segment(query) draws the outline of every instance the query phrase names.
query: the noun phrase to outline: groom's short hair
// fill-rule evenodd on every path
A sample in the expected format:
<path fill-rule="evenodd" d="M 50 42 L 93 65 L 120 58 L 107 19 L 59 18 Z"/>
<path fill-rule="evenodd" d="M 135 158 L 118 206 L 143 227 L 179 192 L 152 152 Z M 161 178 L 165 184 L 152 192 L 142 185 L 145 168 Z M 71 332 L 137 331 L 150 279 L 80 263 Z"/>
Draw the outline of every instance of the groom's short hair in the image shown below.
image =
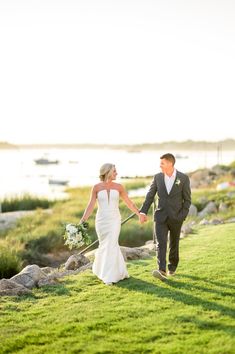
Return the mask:
<path fill-rule="evenodd" d="M 163 155 L 159 158 L 161 159 L 165 159 L 171 162 L 172 162 L 173 166 L 174 165 L 176 160 L 175 159 L 174 155 L 170 153 L 167 153 Z"/>

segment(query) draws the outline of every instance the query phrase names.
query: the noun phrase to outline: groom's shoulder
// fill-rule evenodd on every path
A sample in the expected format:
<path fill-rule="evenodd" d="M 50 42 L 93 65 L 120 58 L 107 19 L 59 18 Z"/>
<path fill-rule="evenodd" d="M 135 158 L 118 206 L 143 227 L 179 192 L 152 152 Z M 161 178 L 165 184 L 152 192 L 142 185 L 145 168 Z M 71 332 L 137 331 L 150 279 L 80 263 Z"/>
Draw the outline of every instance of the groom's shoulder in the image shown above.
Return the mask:
<path fill-rule="evenodd" d="M 189 178 L 187 174 L 184 173 L 177 170 L 177 174 L 180 178 L 184 179 L 188 179 Z"/>
<path fill-rule="evenodd" d="M 162 177 L 163 173 L 161 172 L 158 173 L 154 175 L 154 179 L 156 180 Z"/>

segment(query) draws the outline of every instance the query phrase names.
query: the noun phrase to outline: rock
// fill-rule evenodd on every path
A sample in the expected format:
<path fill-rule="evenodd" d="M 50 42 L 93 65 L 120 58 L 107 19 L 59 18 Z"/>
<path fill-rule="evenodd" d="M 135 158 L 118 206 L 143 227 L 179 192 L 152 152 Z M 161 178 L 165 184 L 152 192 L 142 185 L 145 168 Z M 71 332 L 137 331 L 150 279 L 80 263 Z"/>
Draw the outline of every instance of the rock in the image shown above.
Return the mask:
<path fill-rule="evenodd" d="M 221 202 L 218 209 L 221 213 L 222 212 L 227 211 L 228 207 L 225 203 Z"/>
<path fill-rule="evenodd" d="M 38 287 L 46 286 L 51 285 L 55 285 L 59 283 L 59 278 L 62 278 L 66 276 L 79 274 L 79 273 L 83 272 L 88 269 L 92 269 L 92 263 L 90 262 L 82 266 L 75 270 L 66 270 L 58 269 L 48 275 L 46 278 L 39 280 L 38 285 Z"/>
<path fill-rule="evenodd" d="M 206 219 L 202 219 L 199 223 L 199 225 L 208 225 L 211 223 Z"/>
<path fill-rule="evenodd" d="M 215 173 L 217 176 L 221 176 L 225 175 L 228 171 L 229 170 L 225 168 L 220 165 L 216 165 L 212 167 L 211 171 Z"/>
<path fill-rule="evenodd" d="M 235 194 L 235 192 L 231 191 L 227 193 L 227 197 L 230 199 L 234 198 Z"/>
<path fill-rule="evenodd" d="M 90 262 L 85 265 L 75 270 L 62 270 L 54 273 L 50 275 L 48 275 L 48 279 L 51 279 L 56 280 L 60 278 L 65 276 L 79 274 L 79 273 L 84 271 L 88 269 L 92 269 L 92 263 Z"/>
<path fill-rule="evenodd" d="M 216 205 L 215 203 L 211 201 L 211 203 L 210 201 L 202 211 L 198 213 L 198 216 L 203 218 L 208 215 L 214 213 L 218 212 L 217 211 Z"/>
<path fill-rule="evenodd" d="M 230 223 L 235 223 L 235 217 L 229 219 L 225 222 Z"/>
<path fill-rule="evenodd" d="M 145 252 L 150 253 L 155 253 L 156 251 L 156 244 L 152 241 L 154 240 L 150 240 L 146 242 L 145 245 L 144 245 L 140 247 L 139 248 L 144 250 Z"/>
<path fill-rule="evenodd" d="M 48 285 L 54 285 L 58 284 L 58 282 L 57 278 L 53 277 L 53 278 L 46 277 L 48 278 L 40 279 L 38 283 L 38 287 L 40 287 Z"/>
<path fill-rule="evenodd" d="M 149 240 L 144 243 L 146 244 L 144 245 L 153 244 L 153 240 Z"/>
<path fill-rule="evenodd" d="M 189 210 L 188 216 L 197 216 L 198 212 L 197 207 L 195 205 L 191 204 Z"/>
<path fill-rule="evenodd" d="M 31 289 L 36 286 L 36 284 L 35 282 L 29 274 L 20 274 L 20 273 L 11 278 L 10 279 L 30 289 Z"/>
<path fill-rule="evenodd" d="M 185 236 L 189 234 L 193 233 L 192 224 L 193 223 L 186 223 L 188 224 L 183 224 L 182 228 L 181 229 L 181 233 Z"/>
<path fill-rule="evenodd" d="M 85 256 L 92 262 L 94 261 L 95 255 L 97 249 L 95 249 L 90 251 L 86 253 L 85 252 Z"/>
<path fill-rule="evenodd" d="M 198 201 L 201 205 L 206 205 L 208 202 L 208 198 L 204 196 L 203 196 L 199 198 Z"/>
<path fill-rule="evenodd" d="M 209 169 L 208 169 L 204 168 L 206 169 L 196 170 L 196 171 L 191 173 L 191 178 L 194 180 L 201 181 L 201 180 L 206 178 L 209 174 Z"/>
<path fill-rule="evenodd" d="M 30 289 L 37 286 L 39 281 L 39 280 L 44 279 L 46 278 L 46 274 L 41 270 L 39 266 L 35 265 L 27 265 L 22 271 L 11 278 L 9 279 L 23 286 Z"/>
<path fill-rule="evenodd" d="M 5 280 L 4 278 L 0 280 L 0 295 L 3 296 L 16 296 L 20 295 L 29 294 L 31 293 L 31 291 L 25 287 L 17 283 L 12 280 L 6 279 Z"/>
<path fill-rule="evenodd" d="M 154 241 L 150 240 L 144 245 L 140 247 L 127 247 L 121 246 L 120 248 L 122 253 L 125 260 L 125 261 L 129 260 L 133 260 L 138 259 L 147 258 L 151 257 L 150 253 L 155 253 L 156 245 L 152 242 Z M 89 251 L 91 252 L 86 253 L 86 257 L 90 259 L 92 262 L 94 259 L 96 250 Z"/>
<path fill-rule="evenodd" d="M 199 225 L 216 225 L 224 223 L 223 220 L 215 218 L 215 219 L 210 220 L 210 221 L 206 219 L 201 220 L 199 223 Z"/>
<path fill-rule="evenodd" d="M 190 184 L 192 188 L 198 188 L 198 187 L 203 185 L 207 185 L 210 180 L 209 171 L 208 169 L 204 169 L 202 170 L 198 170 L 192 173 L 190 177 Z"/>
<path fill-rule="evenodd" d="M 49 267 L 42 267 L 41 270 L 47 275 L 58 270 L 58 268 L 51 267 L 47 266 Z"/>
<path fill-rule="evenodd" d="M 199 187 L 200 185 L 200 181 L 195 180 L 191 179 L 190 180 L 190 185 L 192 189 L 195 189 Z"/>
<path fill-rule="evenodd" d="M 148 249 L 135 248 L 134 246 L 133 248 L 121 246 L 121 251 L 125 260 L 133 260 L 145 258 L 149 258 L 150 256 L 149 251 L 146 250 Z"/>
<path fill-rule="evenodd" d="M 212 219 L 210 222 L 211 225 L 216 225 L 221 224 L 224 222 L 220 219 Z"/>
<path fill-rule="evenodd" d="M 91 262 L 90 261 L 86 256 L 82 255 L 73 255 L 69 257 L 69 258 L 65 264 L 65 269 L 68 270 L 75 270 Z"/>

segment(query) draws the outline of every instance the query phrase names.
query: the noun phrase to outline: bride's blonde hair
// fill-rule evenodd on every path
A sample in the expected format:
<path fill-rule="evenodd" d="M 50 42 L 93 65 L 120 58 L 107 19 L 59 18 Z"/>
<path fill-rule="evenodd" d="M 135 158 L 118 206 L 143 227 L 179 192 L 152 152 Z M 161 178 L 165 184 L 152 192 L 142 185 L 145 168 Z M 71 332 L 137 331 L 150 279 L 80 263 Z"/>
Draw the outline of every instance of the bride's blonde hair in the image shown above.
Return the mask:
<path fill-rule="evenodd" d="M 114 165 L 110 163 L 106 163 L 102 165 L 100 169 L 100 180 L 106 182 L 111 176 L 115 168 L 115 165 Z"/>

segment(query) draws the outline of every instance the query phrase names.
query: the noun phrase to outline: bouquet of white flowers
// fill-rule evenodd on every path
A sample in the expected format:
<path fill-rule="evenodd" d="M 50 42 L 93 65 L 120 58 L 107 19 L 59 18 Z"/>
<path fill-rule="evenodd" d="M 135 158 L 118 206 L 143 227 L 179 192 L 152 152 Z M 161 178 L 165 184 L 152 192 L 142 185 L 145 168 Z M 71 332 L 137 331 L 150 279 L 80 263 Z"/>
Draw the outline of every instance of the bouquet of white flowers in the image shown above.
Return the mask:
<path fill-rule="evenodd" d="M 65 225 L 65 232 L 64 237 L 65 241 L 65 245 L 68 245 L 70 249 L 75 248 L 79 248 L 85 244 L 86 245 L 87 245 L 91 243 L 91 239 L 89 235 L 88 234 L 88 230 L 89 224 L 86 222 L 84 222 L 80 224 L 74 224 L 70 223 Z"/>

